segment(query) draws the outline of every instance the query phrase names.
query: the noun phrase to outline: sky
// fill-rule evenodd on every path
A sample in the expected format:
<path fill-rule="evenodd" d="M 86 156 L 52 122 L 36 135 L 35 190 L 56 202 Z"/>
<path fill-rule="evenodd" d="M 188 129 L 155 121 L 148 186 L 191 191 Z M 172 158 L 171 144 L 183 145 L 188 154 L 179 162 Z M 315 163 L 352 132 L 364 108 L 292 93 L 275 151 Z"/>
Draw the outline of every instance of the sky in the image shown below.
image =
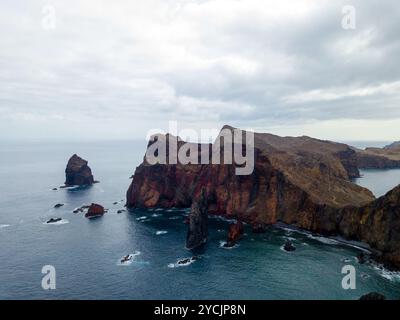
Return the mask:
<path fill-rule="evenodd" d="M 225 123 L 237 127 L 287 136 L 309 135 L 317 138 L 344 141 L 369 140 L 383 141 L 400 140 L 400 7 L 397 0 L 324 1 L 292 0 L 269 1 L 243 0 L 129 0 L 105 1 L 101 0 L 37 1 L 1 0 L 0 5 L 0 140 L 95 140 L 144 139 L 150 129 L 168 129 L 169 121 L 177 121 L 179 129 L 221 128 Z M 354 8 L 350 16 L 346 6 Z"/>

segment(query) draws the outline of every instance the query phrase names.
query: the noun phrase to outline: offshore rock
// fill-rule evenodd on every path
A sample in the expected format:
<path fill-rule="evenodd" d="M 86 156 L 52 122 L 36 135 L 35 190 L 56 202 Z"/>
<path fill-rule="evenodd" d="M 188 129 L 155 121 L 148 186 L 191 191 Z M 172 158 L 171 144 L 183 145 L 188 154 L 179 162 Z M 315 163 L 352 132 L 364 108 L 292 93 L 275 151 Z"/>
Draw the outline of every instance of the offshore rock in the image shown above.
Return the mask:
<path fill-rule="evenodd" d="M 90 168 L 87 161 L 79 157 L 78 155 L 74 154 L 69 160 L 65 171 L 66 177 L 65 186 L 74 186 L 91 185 L 95 182 Z"/>
<path fill-rule="evenodd" d="M 230 224 L 228 234 L 227 240 L 225 246 L 226 247 L 233 247 L 237 242 L 243 235 L 244 231 L 244 227 L 242 222 L 240 221 L 235 222 L 237 223 Z"/>
<path fill-rule="evenodd" d="M 88 209 L 87 213 L 85 215 L 86 218 L 90 218 L 99 217 L 104 215 L 105 211 L 104 207 L 98 204 L 92 203 Z"/>
<path fill-rule="evenodd" d="M 208 217 L 207 208 L 208 208 L 206 192 L 204 188 L 203 188 L 200 193 L 199 197 L 194 201 L 191 207 L 191 211 L 188 218 L 189 222 L 186 243 L 186 247 L 189 249 L 195 249 L 206 243 L 208 234 Z"/>

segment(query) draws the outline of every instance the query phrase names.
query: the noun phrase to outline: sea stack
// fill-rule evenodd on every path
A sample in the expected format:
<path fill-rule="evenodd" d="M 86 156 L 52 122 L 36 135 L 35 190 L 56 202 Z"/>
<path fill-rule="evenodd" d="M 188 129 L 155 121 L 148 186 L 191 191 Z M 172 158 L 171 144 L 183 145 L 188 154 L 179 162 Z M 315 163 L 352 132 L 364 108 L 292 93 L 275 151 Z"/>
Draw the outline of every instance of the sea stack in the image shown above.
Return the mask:
<path fill-rule="evenodd" d="M 227 240 L 225 247 L 233 247 L 242 236 L 243 236 L 244 232 L 244 228 L 243 224 L 240 220 L 235 223 L 231 224 L 230 223 L 229 230 Z"/>
<path fill-rule="evenodd" d="M 204 244 L 207 240 L 208 232 L 207 221 L 208 223 L 208 205 L 206 193 L 204 187 L 200 193 L 199 198 L 193 202 L 191 207 L 191 211 L 189 215 L 189 223 L 186 244 L 187 249 L 195 249 L 199 247 Z"/>
<path fill-rule="evenodd" d="M 74 154 L 69 160 L 65 171 L 66 177 L 65 186 L 72 186 L 79 185 L 77 186 L 87 185 L 91 185 L 95 182 L 90 168 L 87 161 L 78 156 L 79 155 Z"/>

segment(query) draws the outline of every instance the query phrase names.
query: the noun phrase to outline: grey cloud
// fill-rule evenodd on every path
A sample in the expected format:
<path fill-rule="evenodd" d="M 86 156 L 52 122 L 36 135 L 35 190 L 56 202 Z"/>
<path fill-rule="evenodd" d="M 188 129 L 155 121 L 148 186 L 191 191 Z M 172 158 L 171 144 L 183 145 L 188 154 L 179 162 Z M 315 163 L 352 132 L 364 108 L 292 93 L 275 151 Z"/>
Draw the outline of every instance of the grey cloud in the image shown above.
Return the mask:
<path fill-rule="evenodd" d="M 372 90 L 370 94 L 358 95 L 352 93 L 393 84 L 400 81 L 400 40 L 398 36 L 400 29 L 400 10 L 396 1 L 353 0 L 357 15 L 357 30 L 345 30 L 341 28 L 342 8 L 348 1 L 322 1 L 317 3 L 305 0 L 274 2 L 250 0 L 244 1 L 153 1 L 124 1 L 114 4 L 107 1 L 67 2 L 55 1 L 57 28 L 49 32 L 41 28 L 43 1 L 33 1 L 24 7 L 13 1 L 3 1 L 0 5 L 0 125 L 0 132 L 3 137 L 24 136 L 42 136 L 35 128 L 46 126 L 58 137 L 71 136 L 55 128 L 74 127 L 76 136 L 89 135 L 94 131 L 98 137 L 118 138 L 122 135 L 143 136 L 146 130 L 173 120 L 180 120 L 189 125 L 202 123 L 218 125 L 225 123 L 247 127 L 301 125 L 314 121 L 400 119 L 399 91 Z M 120 130 L 112 130 L 112 126 L 119 126 Z"/>

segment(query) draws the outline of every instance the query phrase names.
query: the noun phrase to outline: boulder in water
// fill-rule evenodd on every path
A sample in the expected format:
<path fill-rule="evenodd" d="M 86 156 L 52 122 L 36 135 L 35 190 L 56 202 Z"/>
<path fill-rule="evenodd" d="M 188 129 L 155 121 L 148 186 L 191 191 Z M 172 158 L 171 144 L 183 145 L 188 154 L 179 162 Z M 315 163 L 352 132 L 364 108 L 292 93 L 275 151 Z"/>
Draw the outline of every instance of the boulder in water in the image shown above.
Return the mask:
<path fill-rule="evenodd" d="M 283 248 L 284 250 L 289 252 L 297 250 L 295 249 L 297 248 L 293 245 L 292 241 L 288 239 L 287 241 L 286 239 L 286 241 Z"/>
<path fill-rule="evenodd" d="M 51 218 L 45 223 L 49 224 L 61 221 L 63 219 L 61 218 Z"/>
<path fill-rule="evenodd" d="M 386 297 L 383 295 L 379 293 L 375 292 L 371 292 L 362 296 L 361 296 L 359 300 L 386 300 Z"/>
<path fill-rule="evenodd" d="M 85 217 L 90 218 L 99 217 L 104 215 L 105 211 L 104 207 L 98 204 L 92 203 L 89 208 L 87 214 L 86 212 Z"/>

